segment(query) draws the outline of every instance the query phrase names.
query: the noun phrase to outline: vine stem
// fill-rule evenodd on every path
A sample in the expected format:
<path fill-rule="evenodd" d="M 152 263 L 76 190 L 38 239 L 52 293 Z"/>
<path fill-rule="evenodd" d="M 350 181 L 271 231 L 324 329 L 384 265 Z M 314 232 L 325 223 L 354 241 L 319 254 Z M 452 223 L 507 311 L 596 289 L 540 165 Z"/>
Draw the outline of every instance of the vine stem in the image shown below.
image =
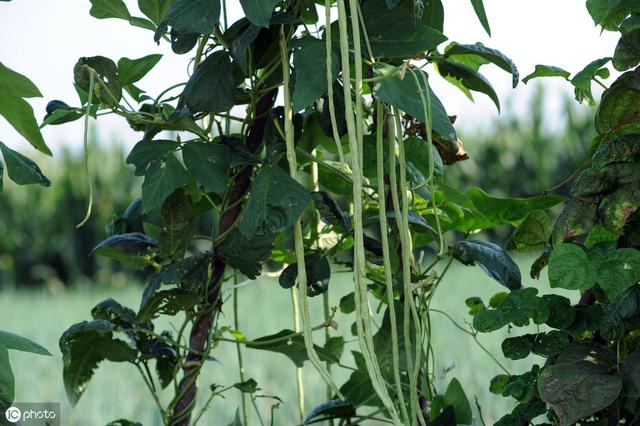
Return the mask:
<path fill-rule="evenodd" d="M 299 417 L 301 422 L 304 420 L 305 410 L 304 384 L 303 379 L 303 371 L 301 367 L 296 367 L 296 382 L 297 388 L 298 410 Z M 294 330 L 297 334 L 301 332 L 300 321 L 299 303 L 297 294 L 295 288 L 291 288 L 291 296 L 293 311 L 293 318 Z"/>
<path fill-rule="evenodd" d="M 301 310 L 304 341 L 308 356 L 312 364 L 324 380 L 336 393 L 340 399 L 345 399 L 330 374 L 322 363 L 314 348 L 311 330 L 309 310 L 307 296 L 307 278 L 304 254 L 304 244 L 301 223 L 298 219 L 294 225 L 294 233 L 295 251 L 297 263 L 299 299 Z M 294 136 L 293 116 L 289 86 L 290 80 L 290 73 L 289 56 L 283 27 L 281 27 L 279 40 L 283 74 L 283 82 L 285 138 L 287 150 L 287 156 L 291 177 L 297 181 L 297 166 Z"/>
<path fill-rule="evenodd" d="M 234 285 L 233 294 L 233 304 L 234 326 L 235 330 L 239 330 L 239 311 L 238 307 L 239 303 L 239 294 L 237 286 L 238 284 L 238 276 L 237 271 L 233 271 L 233 278 Z M 238 363 L 238 368 L 240 383 L 244 382 L 244 370 L 242 350 L 241 345 L 237 342 L 236 348 Z M 244 426 L 249 424 L 248 415 L 248 411 L 246 401 L 246 396 L 244 392 L 241 392 L 241 402 L 244 422 Z"/>

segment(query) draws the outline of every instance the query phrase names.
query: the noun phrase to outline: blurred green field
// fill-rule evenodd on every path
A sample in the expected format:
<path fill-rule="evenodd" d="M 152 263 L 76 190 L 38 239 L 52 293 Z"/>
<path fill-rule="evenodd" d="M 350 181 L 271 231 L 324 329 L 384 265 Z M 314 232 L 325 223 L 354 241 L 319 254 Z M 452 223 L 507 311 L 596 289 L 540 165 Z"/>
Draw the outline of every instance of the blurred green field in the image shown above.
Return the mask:
<path fill-rule="evenodd" d="M 66 290 L 52 291 L 13 290 L 0 292 L 0 307 L 3 328 L 31 338 L 47 347 L 55 356 L 50 358 L 11 351 L 11 360 L 16 376 L 16 402 L 62 402 L 64 426 L 103 425 L 120 417 L 150 425 L 159 425 L 160 421 L 154 410 L 155 406 L 134 366 L 102 363 L 79 404 L 73 409 L 67 404 L 61 377 L 62 362 L 57 343 L 59 336 L 70 324 L 89 318 L 90 308 L 105 298 L 112 297 L 134 309 L 138 306 L 141 290 L 138 285 L 125 286 L 72 287 Z M 433 313 L 437 371 L 456 366 L 450 373 L 436 377 L 438 388 L 443 391 L 452 376 L 458 377 L 471 401 L 477 394 L 486 424 L 493 424 L 511 405 L 510 401 L 488 393 L 489 379 L 501 372 L 499 367 L 467 336 L 440 315 Z M 251 339 L 292 327 L 290 291 L 282 290 L 273 278 L 263 278 L 239 289 L 240 301 L 241 330 Z M 277 395 L 285 402 L 275 412 L 274 425 L 293 425 L 297 423 L 296 389 L 294 365 L 282 355 L 261 351 L 244 350 L 246 375 L 255 379 L 265 395 Z M 470 319 L 463 301 L 469 296 L 479 296 L 486 300 L 502 288 L 477 268 L 469 268 L 454 263 L 436 296 L 432 306 L 448 313 L 460 323 Z M 211 382 L 227 386 L 239 381 L 234 343 L 222 343 L 212 353 L 220 362 L 210 362 L 201 377 L 199 408 L 204 404 Z M 229 392 L 226 399 L 216 398 L 200 423 L 207 425 L 228 425 L 240 402 L 239 393 Z M 304 367 L 306 410 L 324 401 L 325 387 L 309 363 Z M 481 341 L 512 373 L 523 372 L 530 360 L 514 362 L 502 358 L 499 341 L 507 335 L 507 329 L 497 333 L 479 336 Z M 339 298 L 351 291 L 350 277 L 346 274 L 336 274 L 331 281 L 331 304 L 337 306 Z M 524 285 L 538 287 L 541 293 L 549 292 L 545 272 L 540 281 L 531 280 L 527 275 L 532 258 L 522 257 L 517 259 L 523 273 Z M 270 421 L 270 408 L 276 401 L 262 397 L 256 403 L 266 423 Z M 321 324 L 322 300 L 311 299 L 313 324 Z M 233 318 L 230 299 L 225 306 L 221 325 L 232 325 Z M 352 341 L 345 349 L 343 363 L 353 365 L 351 350 L 356 349 L 357 343 Z M 339 384 L 349 376 L 346 369 L 335 373 Z M 336 332 L 352 340 L 347 326 Z M 175 318 L 160 325 L 167 327 L 178 322 Z M 339 310 L 337 320 L 341 325 L 350 323 L 341 319 Z M 576 301 L 577 294 L 562 292 Z M 320 331 L 316 338 L 320 343 L 323 338 Z M 259 424 L 258 418 L 254 418 L 252 424 Z"/>

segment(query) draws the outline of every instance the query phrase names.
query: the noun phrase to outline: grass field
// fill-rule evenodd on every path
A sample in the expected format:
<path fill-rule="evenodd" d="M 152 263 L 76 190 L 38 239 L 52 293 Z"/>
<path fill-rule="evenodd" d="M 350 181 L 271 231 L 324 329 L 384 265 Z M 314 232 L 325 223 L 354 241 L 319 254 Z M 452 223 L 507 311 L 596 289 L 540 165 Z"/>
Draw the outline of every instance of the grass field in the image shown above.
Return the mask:
<path fill-rule="evenodd" d="M 77 406 L 72 409 L 67 402 L 62 381 L 62 361 L 57 342 L 63 331 L 72 324 L 89 318 L 91 307 L 109 296 L 132 308 L 138 307 L 141 290 L 139 286 L 118 286 L 76 287 L 62 292 L 36 291 L 0 291 L 1 328 L 29 337 L 42 344 L 54 354 L 53 359 L 11 351 L 11 360 L 16 378 L 16 402 L 62 402 L 64 426 L 103 425 L 120 417 L 150 425 L 160 424 L 153 402 L 134 366 L 102 363 Z M 477 394 L 486 424 L 492 424 L 512 406 L 511 402 L 488 392 L 489 379 L 502 371 L 476 344 L 471 337 L 463 333 L 441 315 L 433 313 L 437 371 L 456 365 L 452 371 L 437 378 L 437 387 L 443 391 L 451 377 L 458 376 L 471 402 Z M 240 300 L 241 330 L 251 339 L 292 327 L 290 293 L 280 288 L 274 279 L 264 278 L 239 289 Z M 296 387 L 294 365 L 282 355 L 259 351 L 244 350 L 246 375 L 255 379 L 265 395 L 277 395 L 285 401 L 275 412 L 274 425 L 297 425 Z M 502 288 L 479 269 L 454 264 L 436 295 L 432 307 L 449 313 L 460 324 L 469 319 L 464 301 L 469 296 L 479 296 L 486 300 Z M 222 343 L 212 353 L 219 361 L 208 364 L 201 378 L 199 408 L 204 404 L 210 383 L 227 386 L 239 381 L 234 343 Z M 226 425 L 230 423 L 240 402 L 239 393 L 229 392 L 226 399 L 216 398 L 200 423 L 206 425 Z M 309 363 L 304 367 L 306 410 L 325 400 L 325 387 Z M 523 372 L 530 361 L 513 362 L 502 358 L 499 342 L 507 335 L 507 329 L 490 335 L 480 336 L 480 341 L 513 373 Z M 342 296 L 351 291 L 352 285 L 348 275 L 334 275 L 331 284 L 331 300 L 334 307 Z M 532 280 L 527 276 L 531 259 L 519 258 L 524 285 L 538 287 L 541 293 L 549 293 L 545 272 L 540 282 Z M 313 324 L 321 324 L 322 298 L 311 299 Z M 267 425 L 270 419 L 270 408 L 274 401 L 266 398 L 256 401 Z M 227 303 L 221 321 L 222 325 L 232 325 L 231 303 Z M 352 365 L 351 351 L 358 345 L 354 341 L 345 348 L 344 363 Z M 349 372 L 337 371 L 336 376 L 339 384 L 345 380 Z M 347 326 L 336 332 L 352 340 Z M 337 323 L 351 324 L 341 320 L 338 310 Z M 564 293 L 575 301 L 577 294 Z M 161 324 L 170 328 L 169 320 Z M 252 424 L 260 424 L 255 417 Z"/>

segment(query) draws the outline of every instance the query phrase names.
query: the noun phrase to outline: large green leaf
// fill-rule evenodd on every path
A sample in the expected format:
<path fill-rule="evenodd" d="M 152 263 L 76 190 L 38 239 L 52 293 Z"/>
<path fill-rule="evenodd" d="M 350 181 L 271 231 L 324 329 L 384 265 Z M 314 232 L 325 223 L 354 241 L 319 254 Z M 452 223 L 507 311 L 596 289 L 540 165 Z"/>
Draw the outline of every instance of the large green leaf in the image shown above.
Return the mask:
<path fill-rule="evenodd" d="M 586 5 L 587 8 L 596 25 L 600 25 L 604 29 L 612 31 L 616 31 L 620 23 L 632 12 L 640 12 L 640 3 L 636 0 L 587 0 Z"/>
<path fill-rule="evenodd" d="M 247 348 L 281 353 L 291 359 L 297 367 L 301 368 L 308 359 L 307 353 L 303 336 L 291 330 L 285 329 L 275 334 L 266 336 L 254 340 L 250 343 L 246 344 Z M 333 363 L 339 362 L 332 353 L 317 345 L 313 345 L 315 350 L 322 361 Z"/>
<path fill-rule="evenodd" d="M 94 98 L 104 104 L 114 106 L 118 104 L 122 97 L 122 86 L 119 79 L 118 69 L 114 61 L 104 56 L 96 56 L 92 57 L 84 57 L 80 58 L 74 67 L 74 81 L 77 86 L 89 94 L 92 69 L 98 75 L 94 77 L 94 85 L 92 89 L 94 93 Z M 96 80 L 101 79 L 102 83 Z"/>
<path fill-rule="evenodd" d="M 637 81 L 640 75 L 640 71 L 632 71 L 624 74 L 617 79 L 603 94 L 595 119 L 596 129 L 601 135 L 609 135 L 613 133 L 620 135 L 632 133 L 636 133 L 640 127 L 640 92 Z"/>
<path fill-rule="evenodd" d="M 612 59 L 609 57 L 599 59 L 595 60 L 588 64 L 584 69 L 579 72 L 572 78 L 571 82 L 575 88 L 575 97 L 578 102 L 592 105 L 595 103 L 591 89 L 593 80 L 597 77 L 606 78 L 609 76 L 609 70 L 606 68 L 602 68 Z"/>
<path fill-rule="evenodd" d="M 262 262 L 266 260 L 271 255 L 271 251 L 273 247 L 274 236 L 257 237 L 249 239 L 236 229 L 227 236 L 218 248 L 220 255 L 224 257 L 229 265 L 237 269 L 249 278 L 254 279 L 258 277 L 262 270 Z"/>
<path fill-rule="evenodd" d="M 142 188 L 142 203 L 145 210 L 149 211 L 161 205 L 166 199 L 170 195 L 177 189 L 186 186 L 192 179 L 191 175 L 186 171 L 184 167 L 173 154 L 169 154 L 164 163 L 154 163 L 145 174 L 145 179 Z"/>
<path fill-rule="evenodd" d="M 543 210 L 535 210 L 530 213 L 518 227 L 511 238 L 508 244 L 516 250 L 527 252 L 541 252 L 546 246 L 550 237 L 553 228 L 550 216 Z"/>
<path fill-rule="evenodd" d="M 172 29 L 184 34 L 196 33 L 203 34 L 211 33 L 219 20 L 221 8 L 219 0 L 174 0 L 170 7 L 167 16 L 158 27 L 155 35 L 156 43 L 169 25 Z"/>
<path fill-rule="evenodd" d="M 593 264 L 582 247 L 578 245 L 569 243 L 563 243 L 554 248 L 549 264 L 549 280 L 552 288 L 562 288 L 572 290 L 585 290 L 591 288 L 596 282 L 596 271 Z"/>
<path fill-rule="evenodd" d="M 0 330 L 0 346 L 3 346 L 11 350 L 15 350 L 37 354 L 51 356 L 52 355 L 47 349 L 36 343 L 26 338 L 7 331 Z"/>
<path fill-rule="evenodd" d="M 311 197 L 305 188 L 297 182 L 279 167 L 274 165 L 265 165 L 259 171 L 255 177 L 252 190 L 239 225 L 239 231 L 249 238 L 272 235 L 292 226 L 299 218 L 311 201 Z"/>
<path fill-rule="evenodd" d="M 38 88 L 27 77 L 12 70 L 4 65 L 0 61 L 0 93 L 3 96 L 11 96 L 23 98 L 41 97 L 42 95 Z"/>
<path fill-rule="evenodd" d="M 117 18 L 125 20 L 129 20 L 132 16 L 123 0 L 90 0 L 92 5 L 90 11 L 90 15 L 98 19 Z"/>
<path fill-rule="evenodd" d="M 612 62 L 615 69 L 619 71 L 625 71 L 639 64 L 640 62 L 640 30 L 635 30 L 627 33 L 623 33 L 616 47 Z M 637 19 L 636 15 L 633 16 Z"/>
<path fill-rule="evenodd" d="M 93 252 L 120 262 L 134 269 L 142 269 L 148 265 L 158 247 L 158 242 L 141 233 L 124 234 L 114 235 L 106 239 L 97 245 L 93 250 Z"/>
<path fill-rule="evenodd" d="M 157 25 L 165 18 L 168 12 L 170 6 L 173 0 L 138 0 L 138 4 L 140 11 L 148 17 L 152 21 Z"/>
<path fill-rule="evenodd" d="M 159 62 L 162 57 L 162 54 L 152 54 L 150 55 L 136 59 L 121 58 L 118 62 L 117 66 L 119 75 L 120 85 L 125 86 L 134 83 L 140 80 Z"/>
<path fill-rule="evenodd" d="M 633 285 L 640 281 L 640 251 L 629 248 L 616 249 L 602 261 L 597 265 L 597 274 L 598 282 L 609 298 L 613 300 Z"/>
<path fill-rule="evenodd" d="M 615 192 L 611 195 L 605 198 L 599 210 L 603 220 L 603 224 L 608 231 L 618 234 L 622 234 L 625 228 L 632 219 L 634 214 L 640 207 L 640 186 L 637 181 L 622 186 Z"/>
<path fill-rule="evenodd" d="M 50 183 L 49 179 L 44 175 L 36 163 L 19 153 L 7 147 L 4 143 L 0 142 L 0 151 L 2 152 L 7 169 L 9 178 L 19 185 L 38 184 L 48 187 Z"/>
<path fill-rule="evenodd" d="M 86 321 L 74 325 L 64 332 L 60 339 L 59 344 L 63 359 L 63 379 L 67 396 L 71 405 L 75 406 L 84 392 L 99 363 L 104 360 L 116 362 L 132 362 L 136 359 L 137 351 L 123 341 L 113 338 L 114 326 L 109 322 L 102 320 Z"/>
<path fill-rule="evenodd" d="M 221 194 L 227 189 L 227 184 L 229 177 L 229 172 L 231 157 L 231 150 L 225 145 L 219 143 L 215 144 L 191 142 L 184 145 L 182 151 L 184 161 L 187 168 L 196 179 L 206 190 Z"/>
<path fill-rule="evenodd" d="M 294 111 L 299 111 L 307 107 L 326 94 L 328 90 L 327 71 L 326 59 L 327 59 L 325 42 L 310 36 L 306 36 L 301 39 L 297 40 L 293 44 L 293 63 L 295 71 L 295 87 L 293 93 L 292 102 Z M 332 74 L 334 78 L 339 74 L 340 60 L 338 52 L 334 49 L 332 52 Z"/>
<path fill-rule="evenodd" d="M 15 378 L 11 367 L 8 350 L 4 345 L 0 344 L 0 409 L 6 409 L 12 405 L 15 395 Z"/>
<path fill-rule="evenodd" d="M 464 88 L 486 94 L 494 103 L 500 112 L 500 103 L 497 95 L 490 82 L 481 74 L 469 67 L 468 66 L 451 61 L 442 60 L 437 63 L 439 73 L 446 78 L 451 78 L 457 80 Z"/>
<path fill-rule="evenodd" d="M 169 140 L 148 140 L 146 139 L 139 142 L 135 145 L 126 159 L 126 163 L 129 164 L 135 165 L 136 169 L 135 172 L 136 176 L 141 176 L 145 174 L 151 164 L 157 161 L 163 161 L 169 153 L 176 150 L 180 145 L 178 142 Z"/>
<path fill-rule="evenodd" d="M 51 152 L 45 143 L 39 128 L 32 108 L 23 98 L 5 93 L 0 88 L 0 116 L 4 117 L 15 130 L 21 135 L 33 146 L 40 151 L 51 156 Z M 0 75 L 0 80 L 3 78 Z"/>
<path fill-rule="evenodd" d="M 429 90 L 431 101 L 433 130 L 445 138 L 451 140 L 457 140 L 456 133 L 444 107 L 427 83 L 428 75 L 420 70 L 410 70 L 402 79 L 398 74 L 393 66 L 379 62 L 374 65 L 376 76 L 384 78 L 373 87 L 373 94 L 381 101 L 394 106 L 415 117 L 425 124 L 427 120 L 425 109 L 420 96 L 420 91 L 426 97 L 428 96 L 426 91 Z"/>
<path fill-rule="evenodd" d="M 331 275 L 331 267 L 328 259 L 319 252 L 314 252 L 305 256 L 305 266 L 307 278 L 308 296 L 312 297 L 323 293 L 327 291 Z M 280 286 L 284 288 L 291 288 L 295 285 L 298 278 L 298 264 L 296 261 L 285 268 L 280 275 L 279 280 Z"/>
<path fill-rule="evenodd" d="M 615 298 L 607 305 L 600 325 L 602 334 L 607 338 L 613 338 L 616 331 L 625 332 L 625 321 L 631 320 L 640 313 L 640 286 L 634 286 L 629 289 Z"/>
<path fill-rule="evenodd" d="M 596 218 L 596 211 L 597 205 L 593 203 L 573 199 L 566 203 L 562 212 L 557 219 L 553 229 L 552 238 L 553 244 L 556 245 L 568 240 L 571 240 L 586 234 L 593 228 Z"/>
<path fill-rule="evenodd" d="M 194 73 L 189 80 L 184 90 L 180 99 L 180 104 L 186 105 L 189 109 L 191 113 L 202 112 L 223 112 L 229 110 L 234 104 L 235 85 L 233 77 L 233 67 L 230 60 L 229 54 L 225 51 L 216 51 L 207 57 L 204 62 L 199 65 Z"/>
<path fill-rule="evenodd" d="M 161 208 L 162 226 L 158 240 L 161 252 L 165 255 L 171 258 L 183 258 L 185 249 L 191 242 L 197 227 L 197 217 L 193 212 L 193 204 L 191 198 L 185 194 L 184 190 L 178 189 L 163 203 Z"/>
<path fill-rule="evenodd" d="M 193 308 L 199 304 L 201 300 L 200 296 L 188 290 L 177 288 L 155 292 L 144 300 L 141 306 L 136 318 L 138 322 L 144 322 L 156 318 L 160 315 L 164 315 L 173 316 L 181 312 L 189 310 Z"/>
<path fill-rule="evenodd" d="M 272 14 L 275 8 L 280 2 L 280 0 L 262 0 L 258 1 L 252 0 L 240 0 L 240 2 L 247 18 L 250 22 L 259 27 L 268 27 L 271 19 Z"/>
<path fill-rule="evenodd" d="M 514 88 L 516 87 L 519 81 L 519 73 L 516 66 L 511 59 L 510 59 L 498 50 L 486 47 L 479 43 L 471 45 L 453 43 L 445 50 L 445 56 L 450 57 L 454 60 L 456 55 L 473 55 L 478 56 L 496 65 L 502 69 L 508 72 L 512 75 L 512 83 Z"/>
<path fill-rule="evenodd" d="M 441 32 L 428 26 L 420 20 L 416 20 L 410 1 L 389 10 L 384 0 L 369 0 L 362 5 L 362 13 L 372 52 L 375 58 L 385 57 L 390 58 L 403 58 L 415 56 L 428 50 L 432 50 L 447 39 Z M 366 46 L 363 46 L 363 52 L 366 52 Z M 335 35 L 339 31 L 334 31 Z"/>
<path fill-rule="evenodd" d="M 587 362 L 581 362 L 573 364 L 562 363 L 546 367 L 539 376 L 538 387 L 541 399 L 551 406 L 560 420 L 560 426 L 566 426 L 574 424 L 581 419 L 586 418 L 612 404 L 617 398 L 622 387 L 622 381 L 619 376 L 605 373 L 598 365 Z"/>
<path fill-rule="evenodd" d="M 452 406 L 455 414 L 456 424 L 472 424 L 473 421 L 473 417 L 469 401 L 459 381 L 455 378 L 453 378 L 445 391 L 444 398 L 445 405 Z"/>
<path fill-rule="evenodd" d="M 478 265 L 490 276 L 503 285 L 511 290 L 517 289 L 521 287 L 521 276 L 520 271 L 517 265 L 501 247 L 495 244 L 483 241 L 466 240 L 456 242 L 451 249 L 452 255 L 463 264 L 468 265 Z"/>

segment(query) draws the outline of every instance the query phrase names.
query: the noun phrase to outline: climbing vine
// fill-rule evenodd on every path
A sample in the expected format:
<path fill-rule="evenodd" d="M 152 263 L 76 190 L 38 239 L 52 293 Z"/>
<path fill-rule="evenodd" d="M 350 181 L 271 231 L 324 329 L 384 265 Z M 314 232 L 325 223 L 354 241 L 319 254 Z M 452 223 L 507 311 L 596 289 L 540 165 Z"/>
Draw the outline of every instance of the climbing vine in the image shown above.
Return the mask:
<path fill-rule="evenodd" d="M 476 424 L 464 387 L 455 377 L 444 390 L 436 387 L 434 366 L 438 348 L 432 345 L 432 313 L 454 321 L 448 313 L 431 308 L 431 301 L 453 261 L 479 266 L 507 290 L 485 303 L 477 297 L 466 299 L 473 319 L 471 329 L 457 323 L 505 373 L 492 380 L 490 391 L 518 400 L 516 408 L 499 421 L 499 425 L 528 424 L 541 414 L 559 425 L 604 420 L 631 423 L 638 421 L 638 332 L 640 257 L 638 250 L 638 89 L 636 70 L 639 8 L 629 2 L 590 0 L 586 4 L 597 25 L 622 34 L 614 56 L 595 61 L 574 76 L 558 67 L 540 65 L 522 81 L 545 76 L 563 77 L 575 87 L 577 101 L 595 104 L 591 85 L 609 77 L 608 62 L 623 73 L 604 93 L 598 107 L 593 154 L 573 183 L 569 201 L 550 192 L 527 199 L 494 198 L 478 187 L 464 192 L 446 185 L 446 169 L 468 159 L 450 116 L 428 82 L 440 75 L 471 96 L 471 91 L 486 95 L 500 108 L 499 97 L 479 69 L 492 64 L 508 72 L 515 88 L 521 79 L 514 63 L 501 52 L 480 44 L 460 44 L 443 35 L 444 11 L 442 1 L 270 0 L 260 1 L 138 0 L 141 16 L 134 16 L 123 0 L 90 0 L 92 17 L 123 19 L 187 58 L 191 72 L 157 95 L 143 90 L 143 78 L 161 59 L 161 54 L 115 61 L 101 56 L 80 58 L 72 73 L 79 106 L 50 101 L 43 125 L 58 125 L 84 118 L 84 150 L 90 150 L 89 122 L 104 115 L 120 115 L 141 138 L 125 160 L 143 180 L 140 196 L 108 226 L 111 234 L 92 251 L 150 276 L 136 311 L 108 298 L 91 309 L 91 319 L 71 326 L 60 338 L 65 386 L 69 402 L 76 405 L 102 361 L 133 363 L 166 425 L 179 426 L 217 418 L 208 407 L 213 399 L 238 391 L 242 402 L 234 424 L 249 424 L 247 399 L 256 404 L 258 385 L 241 359 L 244 350 L 265 350 L 284 354 L 296 369 L 300 423 L 380 420 L 399 425 Z M 250 340 L 238 327 L 240 278 L 258 280 L 267 261 L 278 265 L 280 286 L 291 291 L 295 327 Z M 535 278 L 548 263 L 551 286 L 580 291 L 580 303 L 523 286 L 519 267 L 499 245 L 472 237 L 476 232 L 506 225 L 516 227 L 509 248 L 544 252 L 531 269 Z M 26 114 L 1 113 L 37 149 L 50 155 L 25 98 L 41 95 L 27 78 L 0 65 L 0 107 L 9 103 Z M 539 332 L 509 337 L 501 344 L 505 358 L 520 359 L 536 353 L 547 360 L 521 375 L 510 374 L 476 337 L 509 325 L 510 331 L 534 322 Z M 198 381 L 218 345 L 236 344 L 241 382 L 198 389 Z M 51 184 L 34 162 L 0 142 L 9 177 L 17 184 Z M 312 409 L 305 407 L 301 370 L 307 360 L 327 384 L 327 398 Z M 337 265 L 352 272 L 353 286 L 334 310 L 328 302 L 332 270 Z M 358 346 L 352 353 L 355 368 L 341 385 L 331 372 L 343 367 L 345 337 L 328 333 L 332 327 L 349 328 Z M 482 27 L 490 34 L 489 23 L 481 0 L 470 1 Z M 323 303 L 324 322 L 313 325 L 308 310 L 312 303 Z M 180 324 L 172 330 L 158 329 L 157 318 L 171 315 Z M 547 209 L 566 202 L 554 226 Z M 242 7 L 243 17 L 229 24 L 227 10 Z M 93 201 L 92 164 L 86 163 L 89 198 Z M 210 228 L 209 236 L 196 234 L 205 217 Z M 12 403 L 13 393 L 0 393 L 3 406 Z M 163 389 L 174 390 L 169 402 L 159 397 Z M 91 220 L 92 201 L 79 227 Z M 233 304 L 222 296 L 233 289 Z"/>

